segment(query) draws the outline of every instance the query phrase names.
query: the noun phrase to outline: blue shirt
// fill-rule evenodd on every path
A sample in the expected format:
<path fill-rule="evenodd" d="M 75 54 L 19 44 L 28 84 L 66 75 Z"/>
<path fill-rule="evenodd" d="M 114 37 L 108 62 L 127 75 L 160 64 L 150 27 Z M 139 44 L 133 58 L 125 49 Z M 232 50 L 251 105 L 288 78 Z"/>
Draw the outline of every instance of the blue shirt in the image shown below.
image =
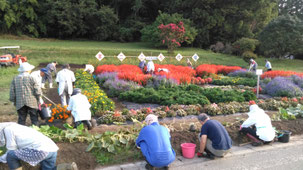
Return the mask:
<path fill-rule="evenodd" d="M 216 120 L 207 120 L 203 126 L 201 127 L 201 131 L 200 136 L 203 135 L 207 135 L 207 138 L 211 140 L 213 148 L 219 150 L 226 150 L 230 149 L 232 145 L 232 141 L 228 134 L 228 133 L 221 123 Z"/>
<path fill-rule="evenodd" d="M 140 147 L 143 155 L 144 155 L 146 159 L 152 166 L 157 167 L 161 167 L 169 165 L 169 164 L 175 160 L 175 153 L 171 145 L 170 140 L 170 135 L 167 129 L 163 126 L 159 125 L 159 123 L 155 122 L 150 125 L 143 127 L 139 134 L 139 135 L 136 141 L 136 145 Z"/>

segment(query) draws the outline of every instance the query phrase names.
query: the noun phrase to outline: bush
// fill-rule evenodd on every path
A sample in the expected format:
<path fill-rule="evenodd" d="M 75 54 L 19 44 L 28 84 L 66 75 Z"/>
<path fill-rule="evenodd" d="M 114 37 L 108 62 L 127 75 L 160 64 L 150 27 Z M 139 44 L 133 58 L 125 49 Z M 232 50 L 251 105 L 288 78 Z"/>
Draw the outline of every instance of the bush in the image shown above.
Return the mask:
<path fill-rule="evenodd" d="M 249 62 L 250 59 L 255 59 L 253 60 L 257 59 L 257 55 L 250 51 L 246 51 L 241 54 L 243 55 L 241 55 L 244 61 Z"/>
<path fill-rule="evenodd" d="M 242 85 L 246 86 L 255 87 L 257 84 L 257 80 L 255 79 L 240 77 L 233 78 L 227 77 L 229 78 L 224 78 L 217 80 L 213 80 L 212 84 L 217 85 Z"/>
<path fill-rule="evenodd" d="M 233 43 L 233 47 L 234 47 L 236 53 L 241 55 L 242 54 L 246 51 L 250 51 L 253 52 L 259 44 L 259 41 L 256 39 L 244 38 L 242 38 Z"/>
<path fill-rule="evenodd" d="M 237 70 L 228 74 L 228 76 L 233 77 L 238 77 L 251 78 L 255 78 L 257 77 L 255 73 L 255 72 L 248 71 L 244 69 L 240 69 L 242 70 Z"/>
<path fill-rule="evenodd" d="M 210 46 L 210 50 L 216 53 L 221 53 L 225 48 L 224 44 L 221 42 L 217 42 L 217 43 Z"/>
<path fill-rule="evenodd" d="M 291 78 L 280 77 L 276 77 L 266 85 L 265 90 L 266 93 L 272 96 L 283 97 L 291 97 L 302 96 L 303 94 L 303 93 L 302 89 L 291 80 Z"/>

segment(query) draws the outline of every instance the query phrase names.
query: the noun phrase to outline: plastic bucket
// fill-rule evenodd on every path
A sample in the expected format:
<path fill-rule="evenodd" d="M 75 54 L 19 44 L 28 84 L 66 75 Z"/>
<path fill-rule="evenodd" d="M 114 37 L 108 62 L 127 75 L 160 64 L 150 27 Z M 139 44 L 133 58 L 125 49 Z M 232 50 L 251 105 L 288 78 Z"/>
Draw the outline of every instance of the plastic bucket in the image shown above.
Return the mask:
<path fill-rule="evenodd" d="M 190 159 L 194 157 L 195 155 L 195 150 L 196 144 L 190 143 L 185 143 L 181 144 L 182 153 L 183 157 Z"/>
<path fill-rule="evenodd" d="M 51 114 L 51 109 L 49 107 L 48 108 L 46 104 L 42 104 L 44 105 L 39 105 L 39 113 L 42 120 L 52 117 Z"/>
<path fill-rule="evenodd" d="M 279 132 L 278 141 L 284 143 L 288 143 L 290 138 L 291 132 L 286 130 L 282 130 L 280 134 Z"/>

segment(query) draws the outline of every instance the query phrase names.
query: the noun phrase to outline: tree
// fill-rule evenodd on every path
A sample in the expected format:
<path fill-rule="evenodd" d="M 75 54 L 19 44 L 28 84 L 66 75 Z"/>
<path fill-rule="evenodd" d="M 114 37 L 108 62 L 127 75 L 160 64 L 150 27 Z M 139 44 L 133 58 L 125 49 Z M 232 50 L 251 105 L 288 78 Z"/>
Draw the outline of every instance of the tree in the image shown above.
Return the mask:
<path fill-rule="evenodd" d="M 188 19 L 184 19 L 182 16 L 182 15 L 176 13 L 171 15 L 169 14 L 160 12 L 159 15 L 153 23 L 153 24 L 146 26 L 141 30 L 142 35 L 141 39 L 143 40 L 141 41 L 152 42 L 154 46 L 158 47 L 163 45 L 162 40 L 160 36 L 160 31 L 158 28 L 159 25 L 164 24 L 162 25 L 173 24 L 178 24 L 181 20 L 184 25 L 185 31 L 186 29 L 185 36 L 186 37 L 187 37 L 184 41 L 185 45 L 191 44 L 194 40 L 197 34 L 197 33 L 196 29 L 192 26 L 192 22 Z"/>
<path fill-rule="evenodd" d="M 162 43 L 166 45 L 168 49 L 168 53 L 173 53 L 174 49 L 179 46 L 180 47 L 182 42 L 184 42 L 184 40 L 188 37 L 185 37 L 185 29 L 181 20 L 178 24 L 171 23 L 166 25 L 164 25 L 162 24 L 158 26 L 158 29 L 160 29 L 160 39 L 162 39 Z"/>
<path fill-rule="evenodd" d="M 288 54 L 302 54 L 303 52 L 303 22 L 297 16 L 293 16 L 286 14 L 288 15 L 281 16 L 271 21 L 264 29 L 260 34 L 259 36 L 259 40 L 261 44 L 260 47 L 261 51 L 263 51 L 265 55 L 267 55 L 271 57 L 281 57 Z"/>
<path fill-rule="evenodd" d="M 286 14 L 295 15 L 302 19 L 303 19 L 303 1 L 301 0 L 279 0 L 279 15 L 284 15 Z"/>

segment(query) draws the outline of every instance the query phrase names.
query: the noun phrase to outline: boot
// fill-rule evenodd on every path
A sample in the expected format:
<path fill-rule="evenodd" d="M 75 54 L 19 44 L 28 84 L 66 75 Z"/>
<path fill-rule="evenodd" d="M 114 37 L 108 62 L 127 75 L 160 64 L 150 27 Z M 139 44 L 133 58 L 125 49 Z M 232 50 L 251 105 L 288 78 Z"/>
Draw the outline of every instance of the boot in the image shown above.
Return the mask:
<path fill-rule="evenodd" d="M 53 88 L 53 83 L 49 83 L 49 87 L 52 88 Z"/>
<path fill-rule="evenodd" d="M 260 140 L 259 140 L 250 134 L 247 133 L 246 135 L 252 140 L 253 140 L 253 141 L 252 145 L 255 146 L 262 146 L 263 144 L 264 143 Z"/>
<path fill-rule="evenodd" d="M 45 83 L 42 83 L 41 86 L 42 89 L 45 89 Z"/>

